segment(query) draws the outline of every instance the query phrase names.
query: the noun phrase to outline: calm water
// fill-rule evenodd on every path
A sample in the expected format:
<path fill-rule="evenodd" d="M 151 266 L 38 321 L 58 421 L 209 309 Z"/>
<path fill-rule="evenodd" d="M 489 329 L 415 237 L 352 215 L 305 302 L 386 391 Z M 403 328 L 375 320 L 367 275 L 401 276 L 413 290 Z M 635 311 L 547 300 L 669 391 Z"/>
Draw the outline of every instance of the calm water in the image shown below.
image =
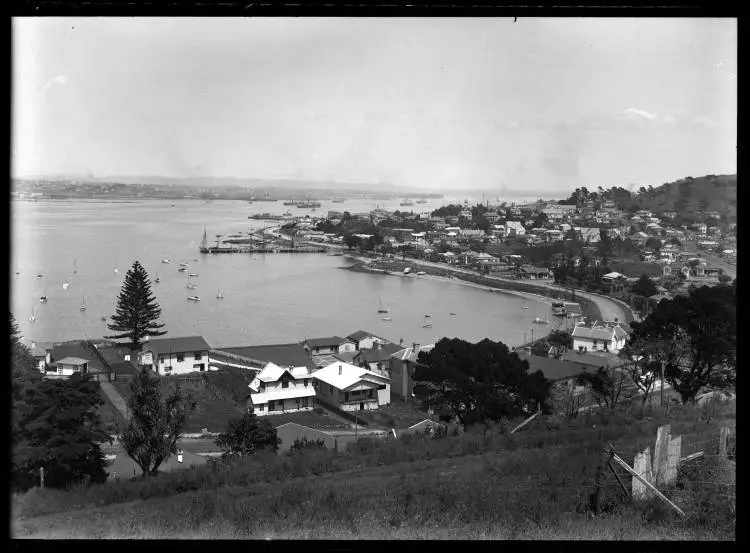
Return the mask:
<path fill-rule="evenodd" d="M 83 338 L 99 338 L 109 333 L 100 316 L 111 316 L 127 269 L 138 259 L 152 277 L 159 275 L 161 282 L 152 284 L 169 336 L 201 335 L 214 347 L 301 341 L 304 337 L 343 336 L 361 328 L 391 340 L 427 344 L 445 336 L 476 340 L 487 337 L 514 345 L 521 342 L 534 317 L 549 313 L 544 305 L 511 295 L 490 293 L 449 282 L 356 273 L 338 269 L 352 262 L 345 257 L 332 257 L 325 254 L 205 255 L 197 253 L 205 224 L 210 239 L 216 234 L 232 234 L 260 228 L 264 222 L 246 218 L 254 213 L 314 213 L 275 202 L 249 203 L 236 201 L 155 201 L 124 203 L 81 201 L 13 202 L 12 209 L 11 307 L 24 337 L 38 341 L 54 341 Z M 325 202 L 314 214 L 324 214 L 329 210 L 367 211 L 376 206 L 374 201 Z M 189 263 L 189 271 L 198 273 L 195 290 L 186 290 L 187 274 L 176 271 L 182 261 Z M 428 211 L 442 205 L 444 200 L 432 200 L 427 204 L 413 205 L 415 211 Z M 393 320 L 385 322 L 377 311 L 380 300 Z M 397 200 L 377 203 L 387 209 L 399 208 Z M 191 293 L 201 296 L 200 303 L 186 300 Z M 66 291 L 61 287 L 66 278 L 71 282 Z M 39 296 L 47 294 L 47 304 L 40 303 Z M 37 321 L 28 321 L 33 308 Z M 226 298 L 215 298 L 220 288 Z M 79 309 L 85 298 L 86 312 Z M 74 259 L 79 271 L 73 275 Z M 170 257 L 171 265 L 160 262 Z M 433 328 L 421 327 L 429 321 Z"/>

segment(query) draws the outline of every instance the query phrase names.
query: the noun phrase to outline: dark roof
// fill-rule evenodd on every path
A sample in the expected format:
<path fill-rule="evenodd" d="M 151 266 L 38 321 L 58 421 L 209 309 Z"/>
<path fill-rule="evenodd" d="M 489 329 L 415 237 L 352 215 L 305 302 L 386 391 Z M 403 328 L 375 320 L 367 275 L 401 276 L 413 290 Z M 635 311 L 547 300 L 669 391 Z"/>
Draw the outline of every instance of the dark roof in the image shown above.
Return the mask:
<path fill-rule="evenodd" d="M 529 362 L 529 369 L 532 373 L 540 370 L 548 380 L 555 381 L 574 377 L 585 372 L 592 372 L 596 369 L 590 366 L 569 361 L 558 360 L 548 357 L 532 355 L 522 352 L 518 352 L 518 357 Z"/>
<path fill-rule="evenodd" d="M 596 353 L 581 353 L 575 350 L 571 350 L 566 352 L 561 356 L 561 360 L 569 361 L 597 369 L 600 367 L 611 367 L 618 366 L 624 363 L 624 360 L 611 353 L 600 355 Z"/>
<path fill-rule="evenodd" d="M 155 355 L 200 351 L 206 351 L 211 348 L 201 336 L 187 336 L 189 337 L 167 338 L 159 338 L 151 339 L 143 345 L 143 351 L 151 351 Z"/>
<path fill-rule="evenodd" d="M 358 342 L 364 338 L 371 336 L 374 337 L 378 337 L 372 333 L 363 330 L 359 330 L 347 336 L 347 338 L 351 339 L 357 342 Z"/>
<path fill-rule="evenodd" d="M 51 363 L 55 363 L 68 357 L 80 358 L 85 359 L 88 363 L 88 372 L 108 372 L 108 370 L 95 354 L 89 348 L 85 342 L 77 341 L 54 344 L 51 353 Z"/>
<path fill-rule="evenodd" d="M 309 338 L 304 341 L 311 347 L 317 347 L 338 346 L 347 340 L 338 336 L 331 336 L 333 337 L 315 338 Z"/>
<path fill-rule="evenodd" d="M 377 349 L 360 350 L 357 355 L 367 363 L 376 362 L 387 361 L 391 355 L 403 349 L 403 347 L 396 344 L 386 344 Z"/>
<path fill-rule="evenodd" d="M 217 350 L 264 362 L 272 362 L 282 367 L 293 366 L 305 366 L 309 368 L 314 367 L 307 353 L 302 345 L 297 343 L 290 343 L 286 344 L 280 344 L 253 346 L 232 347 L 216 348 Z"/>

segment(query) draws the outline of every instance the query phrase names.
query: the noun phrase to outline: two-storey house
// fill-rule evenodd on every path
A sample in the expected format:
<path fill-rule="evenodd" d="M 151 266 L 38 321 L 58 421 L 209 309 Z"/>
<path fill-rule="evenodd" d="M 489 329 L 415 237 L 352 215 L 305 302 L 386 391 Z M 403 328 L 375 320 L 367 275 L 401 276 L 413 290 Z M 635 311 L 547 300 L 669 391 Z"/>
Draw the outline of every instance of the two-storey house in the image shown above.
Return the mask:
<path fill-rule="evenodd" d="M 356 351 L 356 343 L 352 340 L 348 338 L 342 338 L 338 336 L 318 338 L 310 338 L 305 340 L 302 344 L 308 355 L 314 355 L 352 352 Z"/>
<path fill-rule="evenodd" d="M 257 415 L 263 415 L 312 410 L 315 406 L 315 391 L 310 373 L 307 367 L 281 367 L 269 361 L 249 385 L 250 393 L 247 404 L 248 409 L 252 408 Z"/>
<path fill-rule="evenodd" d="M 312 374 L 315 384 L 318 400 L 344 411 L 371 410 L 377 409 L 381 405 L 390 404 L 390 378 L 351 364 L 343 362 L 336 362 L 318 370 Z"/>
<path fill-rule="evenodd" d="M 139 356 L 139 364 L 160 375 L 169 375 L 184 374 L 192 372 L 202 372 L 207 371 L 210 363 L 209 352 L 210 347 L 201 336 L 190 336 L 186 337 L 149 339 L 143 346 Z"/>

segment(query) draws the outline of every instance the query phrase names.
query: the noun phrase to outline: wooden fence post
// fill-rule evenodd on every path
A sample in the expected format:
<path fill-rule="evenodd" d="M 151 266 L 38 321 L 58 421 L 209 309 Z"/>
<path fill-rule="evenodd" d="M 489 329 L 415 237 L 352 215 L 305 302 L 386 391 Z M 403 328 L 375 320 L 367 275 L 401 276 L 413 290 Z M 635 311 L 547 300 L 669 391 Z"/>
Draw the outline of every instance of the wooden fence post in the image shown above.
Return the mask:
<path fill-rule="evenodd" d="M 657 436 L 653 459 L 653 471 L 652 469 L 653 478 L 652 483 L 657 486 L 664 486 L 667 464 L 671 425 L 665 425 L 659 427 L 657 431 Z"/>
<path fill-rule="evenodd" d="M 677 479 L 677 474 L 681 457 L 681 436 L 679 436 L 670 440 L 668 446 L 668 452 L 666 468 L 665 472 L 664 485 L 669 486 L 675 484 Z"/>
<path fill-rule="evenodd" d="M 681 516 L 685 517 L 687 516 L 684 512 L 665 496 L 649 482 L 642 477 L 632 468 L 625 463 L 618 455 L 613 452 L 613 459 L 617 462 L 637 479 L 641 482 L 661 499 L 678 512 Z"/>
<path fill-rule="evenodd" d="M 650 447 L 646 447 L 644 451 L 636 455 L 633 466 L 633 470 L 645 481 L 650 482 L 653 480 L 652 473 L 652 465 L 650 453 Z M 632 485 L 632 495 L 634 500 L 640 500 L 648 498 L 648 487 L 640 480 L 636 478 L 633 478 Z"/>
<path fill-rule="evenodd" d="M 727 427 L 722 427 L 720 431 L 719 446 L 719 452 L 720 459 L 725 460 L 727 459 L 728 440 L 730 432 L 730 429 Z"/>
<path fill-rule="evenodd" d="M 44 488 L 44 467 L 40 467 L 40 484 L 42 491 Z"/>

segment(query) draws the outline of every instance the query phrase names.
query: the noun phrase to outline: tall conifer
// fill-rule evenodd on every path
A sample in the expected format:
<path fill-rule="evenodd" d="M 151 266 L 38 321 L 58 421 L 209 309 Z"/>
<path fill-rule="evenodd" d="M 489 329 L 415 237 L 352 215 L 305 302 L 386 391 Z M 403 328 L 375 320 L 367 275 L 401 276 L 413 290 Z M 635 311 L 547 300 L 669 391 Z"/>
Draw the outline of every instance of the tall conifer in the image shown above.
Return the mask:
<path fill-rule="evenodd" d="M 106 325 L 110 330 L 121 333 L 116 335 L 104 336 L 109 339 L 129 339 L 131 350 L 138 350 L 143 342 L 144 337 L 165 335 L 166 331 L 158 330 L 164 327 L 164 323 L 157 323 L 162 311 L 151 292 L 151 284 L 149 276 L 137 259 L 126 274 L 116 308 L 116 314 L 111 317 L 111 322 Z"/>

